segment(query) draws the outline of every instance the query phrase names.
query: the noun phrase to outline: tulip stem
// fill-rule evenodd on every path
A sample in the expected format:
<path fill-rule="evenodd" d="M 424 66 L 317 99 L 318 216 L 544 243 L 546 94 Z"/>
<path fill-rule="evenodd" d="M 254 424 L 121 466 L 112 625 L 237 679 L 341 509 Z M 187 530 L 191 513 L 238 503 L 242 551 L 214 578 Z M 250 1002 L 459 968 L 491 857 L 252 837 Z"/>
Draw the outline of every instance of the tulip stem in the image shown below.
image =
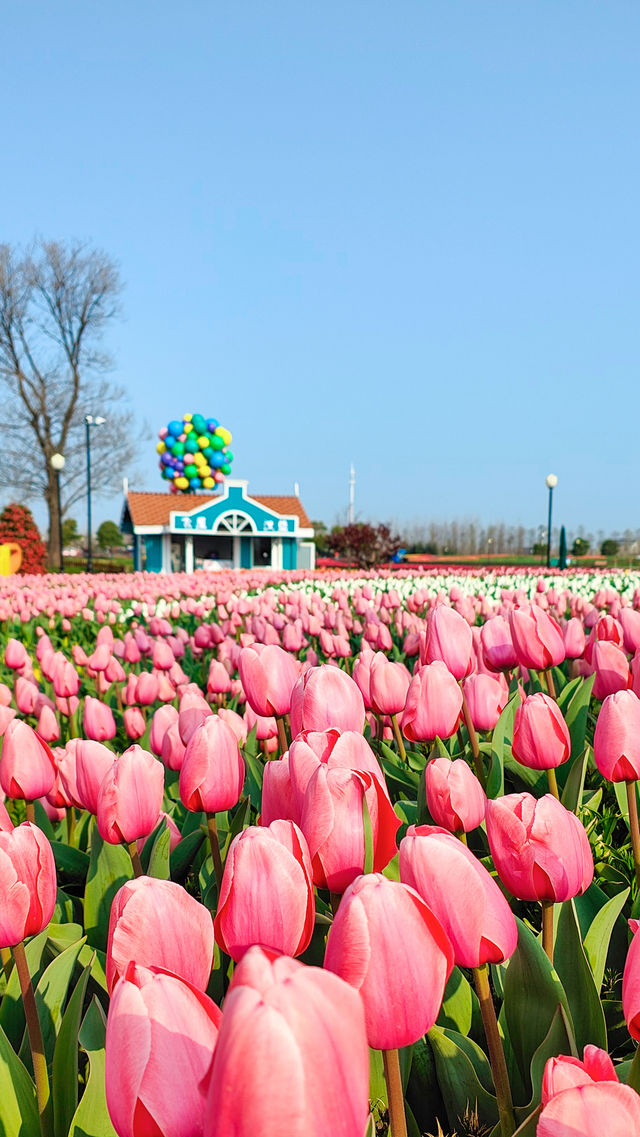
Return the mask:
<path fill-rule="evenodd" d="M 555 769 L 551 768 L 547 768 L 547 776 L 549 791 L 557 800 L 560 800 L 556 774 Z"/>
<path fill-rule="evenodd" d="M 276 717 L 280 754 L 282 758 L 288 749 L 288 743 L 285 725 L 283 716 L 280 715 Z"/>
<path fill-rule="evenodd" d="M 49 1137 L 51 1130 L 51 1102 L 47 1063 L 42 1035 L 29 968 L 23 942 L 13 946 L 13 954 L 19 979 L 32 1056 L 36 1092 L 42 1137 Z"/>
<path fill-rule="evenodd" d="M 137 847 L 137 842 L 133 841 L 128 845 L 128 849 L 134 871 L 134 876 L 137 878 L 144 875 L 140 858 Z"/>
<path fill-rule="evenodd" d="M 489 980 L 488 964 L 484 964 L 477 968 L 473 968 L 473 974 L 476 991 L 479 1001 L 488 1048 L 500 1119 L 502 1137 L 511 1137 L 516 1127 L 511 1091 L 502 1041 L 500 1035 Z"/>
<path fill-rule="evenodd" d="M 389 1131 L 391 1137 L 407 1137 L 407 1132 L 403 1091 L 398 1052 L 398 1049 L 382 1050 L 385 1082 L 387 1086 L 390 1124 Z"/>
<path fill-rule="evenodd" d="M 556 698 L 556 694 L 554 682 L 551 668 L 547 668 L 544 672 L 545 677 L 549 696 L 555 700 Z"/>
<path fill-rule="evenodd" d="M 207 813 L 207 824 L 210 846 L 218 892 L 218 898 L 220 897 L 222 884 L 223 869 L 218 838 L 217 826 L 215 813 Z"/>
<path fill-rule="evenodd" d="M 640 831 L 638 815 L 636 787 L 636 781 L 625 783 L 626 787 L 629 818 L 629 823 L 633 854 L 637 890 L 640 892 Z"/>
<path fill-rule="evenodd" d="M 542 946 L 552 964 L 554 948 L 553 941 L 554 907 L 553 901 L 545 900 L 541 900 L 542 916 Z"/>
<path fill-rule="evenodd" d="M 400 756 L 402 760 L 406 761 L 406 751 L 402 735 L 397 720 L 396 714 L 391 714 L 391 720 L 394 733 Z"/>
<path fill-rule="evenodd" d="M 472 751 L 476 775 L 483 789 L 486 788 L 485 775 L 476 732 L 464 693 L 462 691 L 462 707 L 463 715 Z"/>
<path fill-rule="evenodd" d="M 26 821 L 35 824 L 35 810 L 34 801 L 25 801 L 26 815 Z"/>

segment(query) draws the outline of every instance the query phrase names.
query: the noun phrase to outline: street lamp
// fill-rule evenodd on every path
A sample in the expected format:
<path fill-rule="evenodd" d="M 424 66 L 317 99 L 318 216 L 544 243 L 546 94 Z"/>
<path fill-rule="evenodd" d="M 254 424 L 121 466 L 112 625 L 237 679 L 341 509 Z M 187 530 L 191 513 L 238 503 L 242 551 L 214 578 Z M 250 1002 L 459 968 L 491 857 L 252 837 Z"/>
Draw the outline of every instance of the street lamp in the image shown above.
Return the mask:
<path fill-rule="evenodd" d="M 58 522 L 59 558 L 59 571 L 63 572 L 64 567 L 63 562 L 62 512 L 60 486 L 60 475 L 65 465 L 65 458 L 63 454 L 56 452 L 50 457 L 50 464 L 55 473 Z"/>
<path fill-rule="evenodd" d="M 87 564 L 86 566 L 87 572 L 93 572 L 92 549 L 92 530 L 91 507 L 91 467 L 90 444 L 90 427 L 93 425 L 100 425 L 104 424 L 106 420 L 100 416 L 85 415 L 86 441 L 87 479 L 87 508 L 88 530 Z"/>
<path fill-rule="evenodd" d="M 547 547 L 547 567 L 549 568 L 551 564 L 551 536 L 552 514 L 552 500 L 553 490 L 558 482 L 557 476 L 553 474 L 549 474 L 545 479 L 545 483 L 549 491 L 548 512 Z"/>

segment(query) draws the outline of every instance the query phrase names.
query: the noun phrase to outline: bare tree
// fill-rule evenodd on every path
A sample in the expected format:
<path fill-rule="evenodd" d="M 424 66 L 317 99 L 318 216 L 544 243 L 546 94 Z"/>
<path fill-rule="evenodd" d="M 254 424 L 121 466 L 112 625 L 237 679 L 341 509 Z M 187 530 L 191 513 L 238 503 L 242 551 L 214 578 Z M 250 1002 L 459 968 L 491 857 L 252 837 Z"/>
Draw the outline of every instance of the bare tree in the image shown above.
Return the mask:
<path fill-rule="evenodd" d="M 56 476 L 50 461 L 55 452 L 65 456 L 62 484 L 65 511 L 86 492 L 84 422 L 85 414 L 101 415 L 107 422 L 92 434 L 92 489 L 98 492 L 116 489 L 133 454 L 126 416 L 120 408 L 125 394 L 103 377 L 113 362 L 100 346 L 106 324 L 118 315 L 121 284 L 116 266 L 104 253 L 77 242 L 62 243 L 38 240 L 26 252 L 0 244 L 0 378 L 4 386 L 0 485 L 21 491 L 29 498 L 44 497 L 49 513 L 49 559 L 52 566 L 59 563 L 59 521 Z"/>

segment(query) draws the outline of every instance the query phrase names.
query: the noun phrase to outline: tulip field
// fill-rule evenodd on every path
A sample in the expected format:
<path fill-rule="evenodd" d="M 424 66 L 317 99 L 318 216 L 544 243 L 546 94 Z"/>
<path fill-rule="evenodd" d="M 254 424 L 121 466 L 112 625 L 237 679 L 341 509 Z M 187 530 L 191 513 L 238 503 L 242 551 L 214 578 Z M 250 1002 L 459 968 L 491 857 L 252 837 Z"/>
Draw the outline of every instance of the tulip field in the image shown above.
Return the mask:
<path fill-rule="evenodd" d="M 640 776 L 640 572 L 399 571 L 220 572 L 0 578 L 0 1137 L 513 1137 L 627 1137 L 640 1131 L 640 839 L 637 783 Z"/>

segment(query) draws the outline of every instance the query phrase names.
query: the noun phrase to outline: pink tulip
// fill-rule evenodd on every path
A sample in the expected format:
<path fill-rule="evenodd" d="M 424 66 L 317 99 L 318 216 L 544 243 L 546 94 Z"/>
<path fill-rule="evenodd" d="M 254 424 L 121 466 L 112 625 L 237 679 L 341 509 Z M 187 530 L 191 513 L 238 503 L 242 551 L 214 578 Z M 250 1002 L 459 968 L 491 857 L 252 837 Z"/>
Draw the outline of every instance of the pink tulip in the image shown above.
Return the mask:
<path fill-rule="evenodd" d="M 175 662 L 175 658 L 174 653 L 168 643 L 162 640 L 155 640 L 152 651 L 152 664 L 154 669 L 166 670 L 170 670 Z"/>
<path fill-rule="evenodd" d="M 61 698 L 67 698 L 77 695 L 80 687 L 80 678 L 75 668 L 71 662 L 61 657 L 54 671 L 52 678 L 52 682 L 55 694 Z"/>
<path fill-rule="evenodd" d="M 75 804 L 95 815 L 97 813 L 99 790 L 107 772 L 111 771 L 116 755 L 101 743 L 91 740 L 79 740 L 73 740 L 73 749 L 71 761 L 65 760 L 63 775 Z M 69 763 L 72 767 L 72 780 L 69 786 L 68 773 Z M 71 744 L 65 749 L 70 750 Z"/>
<path fill-rule="evenodd" d="M 407 694 L 411 680 L 411 674 L 403 663 L 389 661 L 383 652 L 376 652 L 374 656 L 370 671 L 370 695 L 371 707 L 376 714 L 383 715 L 395 715 L 404 710 Z"/>
<path fill-rule="evenodd" d="M 394 1049 L 412 1044 L 432 1027 L 439 1013 L 445 986 L 454 964 L 454 951 L 440 923 L 415 890 L 401 883 L 388 880 L 379 873 L 357 877 L 344 893 L 329 933 L 324 967 L 337 974 L 360 992 L 364 1006 L 369 1047 L 382 1050 Z"/>
<path fill-rule="evenodd" d="M 640 937 L 638 933 L 640 926 L 640 921 L 632 918 L 629 923 L 633 936 L 626 958 L 623 975 L 622 994 L 622 1006 L 624 1017 L 630 1034 L 635 1040 L 640 1041 Z"/>
<path fill-rule="evenodd" d="M 490 674 L 477 673 L 469 676 L 463 683 L 463 689 L 464 695 L 473 725 L 477 731 L 490 731 L 494 729 L 502 712 L 508 700 L 508 687 L 504 679 L 502 684 Z"/>
<path fill-rule="evenodd" d="M 598 640 L 594 643 L 591 661 L 595 674 L 595 679 L 593 687 L 593 697 L 602 700 L 608 696 L 627 689 L 631 686 L 631 678 L 627 656 L 620 648 L 610 641 L 606 640 Z"/>
<path fill-rule="evenodd" d="M 575 616 L 567 621 L 563 628 L 563 640 L 565 648 L 565 654 L 567 659 L 578 659 L 583 655 L 586 642 L 584 627 L 581 620 Z"/>
<path fill-rule="evenodd" d="M 464 759 L 458 759 L 453 762 L 443 756 L 435 759 L 428 763 L 425 770 L 425 786 L 427 806 L 436 825 L 454 833 L 471 831 L 481 824 L 484 819 L 486 806 L 486 796 L 477 778 Z"/>
<path fill-rule="evenodd" d="M 84 735 L 89 739 L 101 742 L 114 738 L 116 734 L 116 727 L 112 712 L 109 706 L 95 698 L 87 696 L 84 703 L 83 724 Z"/>
<path fill-rule="evenodd" d="M 452 834 L 440 828 L 428 826 L 410 826 L 400 845 L 399 862 L 401 880 L 415 889 L 438 918 L 454 948 L 456 964 L 463 967 L 479 967 L 485 963 L 497 963 L 511 957 L 517 945 L 517 928 L 514 917 L 505 898 L 490 874 L 476 857 Z"/>
<path fill-rule="evenodd" d="M 633 691 L 619 691 L 605 698 L 597 719 L 594 737 L 594 759 L 600 773 L 610 781 L 634 781 L 640 779 L 640 699 Z"/>
<path fill-rule="evenodd" d="M 485 622 L 481 628 L 481 642 L 484 659 L 488 667 L 494 671 L 509 671 L 517 665 L 518 660 L 511 635 L 508 618 L 498 614 Z"/>
<path fill-rule="evenodd" d="M 428 616 L 425 661 L 429 664 L 442 660 L 455 679 L 459 680 L 470 674 L 473 667 L 471 628 L 465 619 L 454 609 L 445 604 L 437 604 Z"/>
<path fill-rule="evenodd" d="M 620 612 L 619 618 L 620 624 L 623 630 L 623 639 L 625 651 L 632 655 L 640 648 L 640 612 L 630 607 L 623 607 Z"/>
<path fill-rule="evenodd" d="M 201 692 L 186 691 L 182 697 L 180 703 L 178 723 L 181 741 L 186 746 L 192 735 L 212 713 L 212 709 L 205 699 Z"/>
<path fill-rule="evenodd" d="M 163 741 L 167 731 L 171 725 L 178 722 L 178 710 L 172 705 L 159 707 L 154 713 L 152 718 L 149 742 L 151 750 L 157 757 L 161 757 Z"/>
<path fill-rule="evenodd" d="M 180 978 L 156 969 L 149 969 L 131 962 L 112 993 L 107 1022 L 105 1081 L 107 1108 L 118 1137 L 201 1137 L 204 1131 L 204 1112 L 211 1071 L 222 1015 L 215 1003 L 204 993 Z"/>
<path fill-rule="evenodd" d="M 566 723 L 556 702 L 544 693 L 538 692 L 527 697 L 517 709 L 515 716 L 512 749 L 515 759 L 528 768 L 541 770 L 555 768 L 569 759 L 571 748 L 571 741 Z"/>
<path fill-rule="evenodd" d="M 244 746 L 247 739 L 247 725 L 243 717 L 229 708 L 224 707 L 220 707 L 218 711 L 218 717 L 228 725 L 233 731 L 240 745 Z"/>
<path fill-rule="evenodd" d="M 220 660 L 212 659 L 209 665 L 207 684 L 207 693 L 216 695 L 229 693 L 231 689 L 231 678 L 227 669 Z"/>
<path fill-rule="evenodd" d="M 561 902 L 584 892 L 592 882 L 594 869 L 591 850 L 586 832 L 578 818 L 549 793 L 538 799 L 527 793 L 509 795 L 487 802 L 486 827 L 491 854 L 500 879 L 514 896 L 523 900 Z"/>
<path fill-rule="evenodd" d="M 13 947 L 26 938 L 40 933 L 51 921 L 56 901 L 56 869 L 51 845 L 40 829 L 32 823 L 24 823 L 13 829 L 0 828 L 0 893 L 2 900 L 0 907 L 0 948 Z"/>
<path fill-rule="evenodd" d="M 529 669 L 544 670 L 561 663 L 565 657 L 564 641 L 560 628 L 556 621 L 537 604 L 524 604 L 509 611 L 510 631 L 519 663 Z"/>
<path fill-rule="evenodd" d="M 266 645 L 257 643 L 241 650 L 238 662 L 239 673 L 247 699 L 255 713 L 263 717 L 282 716 L 290 712 L 292 693 L 299 676 L 299 667 L 294 657 L 277 645 Z"/>
<path fill-rule="evenodd" d="M 54 757 L 48 745 L 30 726 L 20 719 L 13 719 L 5 729 L 0 760 L 0 786 L 9 797 L 31 801 L 46 795 L 53 787 L 56 776 L 56 766 Z"/>
<path fill-rule="evenodd" d="M 553 1096 L 541 1112 L 537 1125 L 535 1137 L 604 1137 L 627 1137 L 640 1131 L 640 1097 L 631 1087 L 607 1081 L 573 1087 Z"/>
<path fill-rule="evenodd" d="M 301 815 L 304 796 L 309 781 L 319 765 L 324 764 L 331 768 L 338 767 L 350 770 L 370 773 L 387 793 L 384 774 L 374 753 L 361 733 L 354 731 L 340 731 L 333 729 L 322 731 L 302 731 L 293 742 L 289 750 L 289 768 L 292 790 L 297 811 Z"/>
<path fill-rule="evenodd" d="M 261 801 L 261 809 L 260 824 L 267 827 L 274 821 L 279 819 L 295 821 L 299 825 L 300 814 L 291 782 L 289 752 L 279 759 L 267 762 L 264 768 Z"/>
<path fill-rule="evenodd" d="M 142 672 L 138 677 L 136 687 L 136 700 L 143 706 L 150 706 L 157 700 L 159 689 L 159 681 L 157 675 L 153 672 Z"/>
<path fill-rule="evenodd" d="M 23 643 L 13 638 L 7 640 L 5 651 L 5 663 L 11 670 L 21 670 L 29 665 L 29 657 Z"/>
<path fill-rule="evenodd" d="M 140 837 L 148 836 L 157 824 L 161 808 L 164 789 L 164 770 L 162 764 L 149 753 L 137 745 L 133 745 L 116 758 L 104 777 L 99 790 L 97 804 L 97 826 L 103 840 L 111 844 L 125 843 L 130 844 Z"/>
<path fill-rule="evenodd" d="M 179 731 L 179 722 L 175 721 L 168 729 L 164 736 L 162 746 L 161 759 L 166 768 L 176 771 L 181 769 L 186 749 L 182 742 Z"/>
<path fill-rule="evenodd" d="M 402 733 L 410 741 L 431 741 L 437 737 L 444 738 L 449 737 L 457 731 L 462 707 L 462 693 L 456 681 L 443 662 L 437 661 L 418 670 L 411 681 L 401 722 Z"/>
<path fill-rule="evenodd" d="M 369 1059 L 362 1002 L 357 992 L 331 972 L 304 964 L 285 956 L 274 957 L 257 946 L 250 949 L 235 970 L 225 1004 L 205 1115 L 204 1137 L 304 1137 L 363 1137 L 368 1113 Z M 260 1092 L 244 1093 L 237 1089 L 245 1083 L 247 1054 L 251 1056 L 252 1085 Z"/>
<path fill-rule="evenodd" d="M 124 710 L 123 718 L 125 731 L 129 739 L 136 740 L 144 736 L 146 729 L 146 725 L 144 717 L 139 707 L 129 707 Z"/>
<path fill-rule="evenodd" d="M 186 808 L 195 812 L 203 810 L 212 813 L 232 808 L 240 799 L 245 775 L 245 766 L 234 732 L 218 715 L 207 718 L 192 734 L 186 748 L 180 771 L 179 787 L 181 799 Z"/>
<path fill-rule="evenodd" d="M 125 883 L 116 894 L 111 905 L 107 948 L 106 971 L 107 986 L 110 994 L 131 960 L 144 967 L 160 967 L 178 976 L 204 992 L 208 984 L 213 961 L 214 939 L 210 911 L 181 886 L 171 881 L 144 876 Z"/>
<path fill-rule="evenodd" d="M 364 725 L 365 711 L 362 695 L 357 685 L 346 672 L 335 666 L 323 665 L 308 670 L 297 682 L 293 690 L 291 702 L 291 730 L 293 739 L 303 730 L 323 731 L 332 727 L 341 730 L 354 730 L 361 733 Z"/>
<path fill-rule="evenodd" d="M 561 1055 L 547 1060 L 544 1070 L 541 1101 L 543 1107 L 557 1094 L 576 1086 L 605 1081 L 614 1082 L 619 1081 L 613 1062 L 607 1052 L 591 1043 L 584 1047 L 583 1060 L 570 1056 Z"/>
<path fill-rule="evenodd" d="M 21 715 L 29 715 L 34 713 L 39 690 L 34 680 L 26 677 L 18 676 L 15 683 L 15 694 L 16 704 Z"/>
<path fill-rule="evenodd" d="M 367 710 L 371 710 L 370 681 L 370 677 L 371 667 L 375 654 L 371 649 L 366 641 L 363 641 L 361 651 L 354 661 L 352 671 L 353 678 L 360 690 L 363 697 L 364 705 Z"/>
<path fill-rule="evenodd" d="M 242 831 L 231 843 L 225 865 L 219 902 L 214 923 L 216 941 L 224 952 L 237 962 L 254 943 L 289 956 L 298 956 L 308 947 L 314 927 L 315 917 L 311 861 L 306 840 L 294 822 L 276 819 L 268 828 L 250 827 Z"/>
<path fill-rule="evenodd" d="M 312 859 L 314 883 L 333 892 L 343 892 L 350 882 L 364 871 L 365 857 L 365 839 L 363 813 L 365 800 L 369 813 L 372 834 L 374 871 L 381 871 L 397 852 L 395 836 L 400 823 L 387 794 L 377 779 L 367 772 L 354 772 L 338 767 L 331 768 L 321 763 L 307 784 L 302 805 L 300 827 L 307 840 Z"/>

